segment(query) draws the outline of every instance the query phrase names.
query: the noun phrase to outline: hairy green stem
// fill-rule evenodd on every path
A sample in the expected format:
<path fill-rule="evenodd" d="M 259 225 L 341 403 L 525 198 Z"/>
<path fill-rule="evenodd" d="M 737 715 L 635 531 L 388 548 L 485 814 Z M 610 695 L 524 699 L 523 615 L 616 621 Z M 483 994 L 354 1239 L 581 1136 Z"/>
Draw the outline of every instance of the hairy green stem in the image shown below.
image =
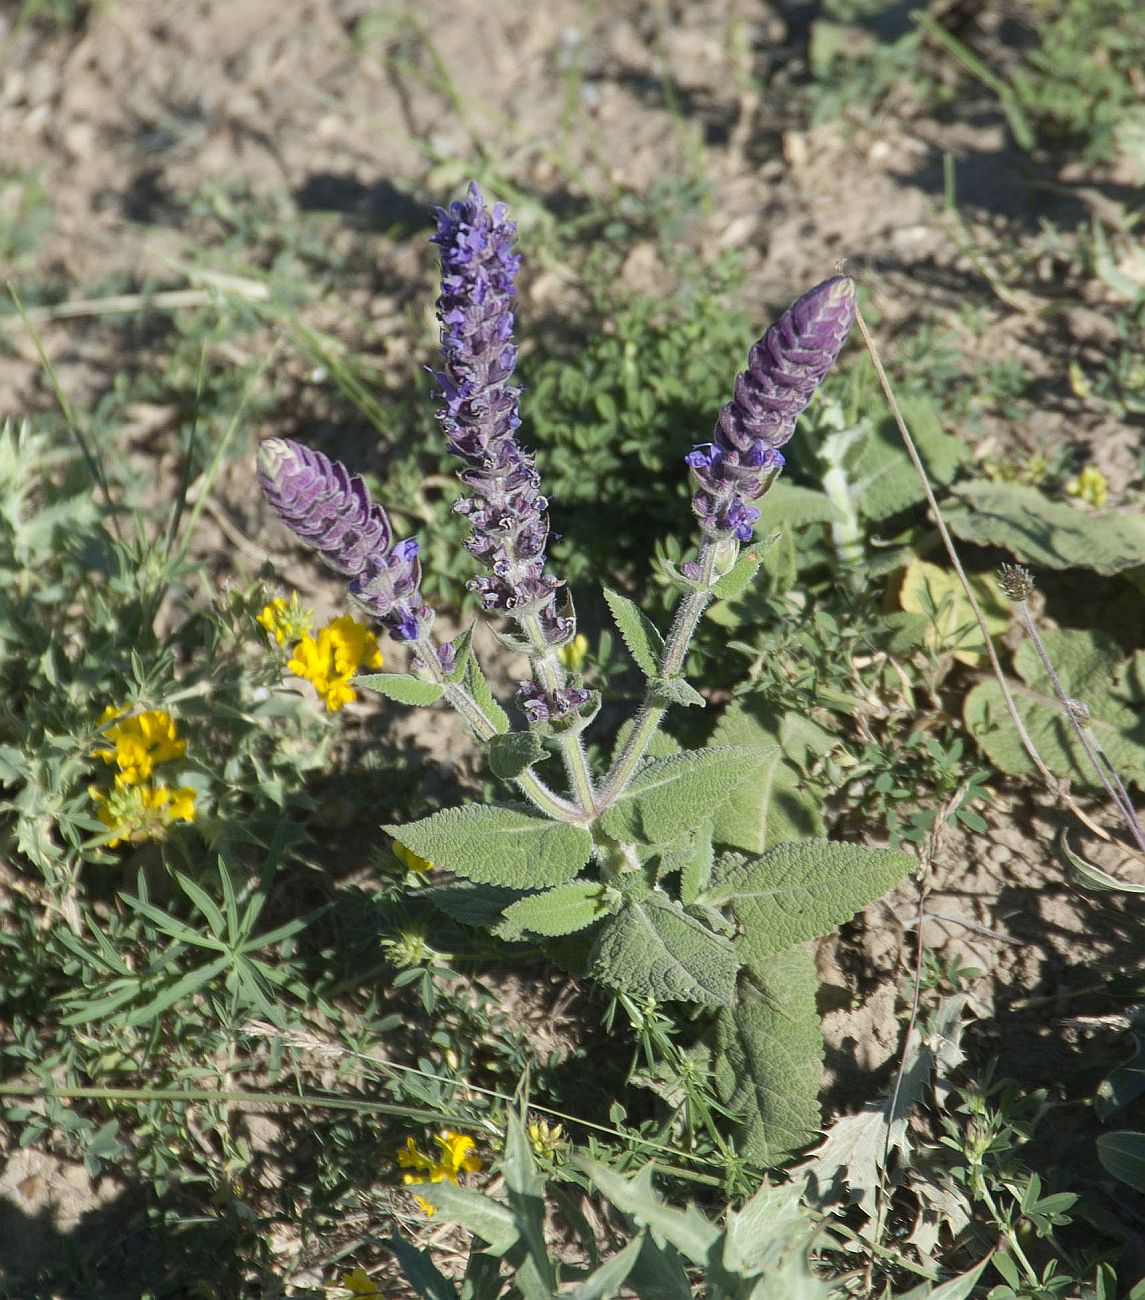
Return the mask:
<path fill-rule="evenodd" d="M 702 572 L 697 585 L 684 596 L 678 608 L 666 641 L 660 668 L 660 677 L 670 677 L 679 673 L 698 623 L 713 594 L 717 563 L 723 544 L 704 538 L 696 558 Z M 654 683 L 650 683 L 632 728 L 598 796 L 598 808 L 602 811 L 612 805 L 626 787 L 667 711 L 668 704 L 657 696 Z"/>
<path fill-rule="evenodd" d="M 585 821 L 592 821 L 597 813 L 595 790 L 581 734 L 559 734 L 557 738 L 571 790 Z M 530 656 L 535 678 L 547 695 L 552 696 L 566 685 L 565 675 L 557 654 L 545 639 L 539 619 L 534 613 L 521 618 L 520 624 L 534 647 L 535 653 Z"/>
<path fill-rule="evenodd" d="M 488 741 L 498 734 L 498 729 L 470 693 L 458 683 L 450 680 L 442 668 L 438 658 L 437 649 L 428 635 L 424 635 L 413 644 L 419 661 L 437 685 L 441 686 L 446 700 L 471 728 L 480 741 Z M 527 769 L 516 778 L 516 783 L 524 795 L 549 817 L 560 821 L 580 823 L 585 820 L 582 810 L 553 792 L 531 769 Z"/>

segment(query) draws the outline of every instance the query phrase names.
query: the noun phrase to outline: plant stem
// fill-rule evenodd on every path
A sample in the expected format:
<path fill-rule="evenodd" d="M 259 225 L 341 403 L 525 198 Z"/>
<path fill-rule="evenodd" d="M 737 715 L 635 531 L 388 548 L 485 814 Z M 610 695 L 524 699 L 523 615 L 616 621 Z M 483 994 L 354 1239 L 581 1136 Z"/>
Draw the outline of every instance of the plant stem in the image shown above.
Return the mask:
<path fill-rule="evenodd" d="M 419 662 L 437 685 L 442 687 L 445 699 L 471 728 L 480 741 L 488 741 L 498 734 L 498 728 L 468 691 L 458 683 L 451 680 L 441 667 L 436 646 L 427 634 L 413 644 Z M 581 809 L 556 794 L 529 768 L 516 777 L 516 783 L 526 797 L 551 818 L 565 822 L 582 823 L 585 819 Z"/>
<path fill-rule="evenodd" d="M 1046 672 L 1053 690 L 1072 729 L 1108 794 L 1121 813 L 1138 847 L 1145 853 L 1145 832 L 1119 776 L 1106 755 L 1096 735 L 1078 716 L 1077 702 L 1068 697 L 1038 631 L 1027 601 L 1016 601 L 1016 607 L 1025 629 Z"/>
<path fill-rule="evenodd" d="M 557 736 L 571 791 L 584 816 L 583 820 L 592 821 L 597 814 L 596 797 L 590 768 L 581 735 L 577 734 L 561 734 Z M 520 618 L 520 625 L 533 645 L 535 653 L 530 656 L 535 678 L 547 695 L 553 696 L 566 685 L 565 675 L 557 655 L 545 638 L 538 618 L 534 613 Z"/>
<path fill-rule="evenodd" d="M 687 592 L 679 606 L 666 641 L 659 676 L 670 677 L 679 673 L 696 627 L 713 594 L 717 560 L 723 545 L 706 537 L 700 546 L 697 559 L 701 574 L 696 587 Z M 632 728 L 598 796 L 598 808 L 602 811 L 612 805 L 626 787 L 669 706 L 656 695 L 654 682 L 650 682 Z"/>

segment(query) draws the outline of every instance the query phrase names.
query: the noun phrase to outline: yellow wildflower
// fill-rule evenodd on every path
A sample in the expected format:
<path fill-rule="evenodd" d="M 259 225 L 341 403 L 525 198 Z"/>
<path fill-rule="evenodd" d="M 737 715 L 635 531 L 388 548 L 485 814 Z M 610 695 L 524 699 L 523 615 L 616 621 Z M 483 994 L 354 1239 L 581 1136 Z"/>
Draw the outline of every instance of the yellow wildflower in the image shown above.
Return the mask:
<path fill-rule="evenodd" d="M 313 610 L 302 607 L 297 593 L 292 593 L 289 602 L 284 597 L 277 597 L 264 607 L 256 620 L 279 645 L 298 640 L 309 635 L 313 622 Z"/>
<path fill-rule="evenodd" d="M 1099 508 L 1106 504 L 1108 488 L 1107 481 L 1102 471 L 1096 465 L 1090 464 L 1084 467 L 1077 476 L 1070 479 L 1065 485 L 1065 493 Z"/>
<path fill-rule="evenodd" d="M 349 684 L 350 678 L 362 667 L 373 669 L 381 668 L 383 661 L 375 636 L 365 625 L 345 614 L 319 630 L 316 637 L 306 636 L 295 646 L 293 656 L 287 666 L 294 674 L 312 683 L 329 712 L 338 712 L 345 704 L 357 700 L 357 693 Z"/>
<path fill-rule="evenodd" d="M 96 751 L 97 756 L 119 768 L 117 781 L 131 786 L 149 780 L 156 764 L 181 758 L 185 751 L 185 741 L 178 737 L 176 724 L 168 713 L 160 709 L 125 717 L 126 710 L 109 706 L 100 718 L 101 727 L 116 718 L 123 719 L 107 729 L 106 736 L 116 747 Z"/>
<path fill-rule="evenodd" d="M 395 840 L 392 844 L 391 848 L 394 855 L 407 869 L 416 873 L 426 873 L 433 869 L 433 862 L 419 856 L 403 844 Z"/>
<path fill-rule="evenodd" d="M 484 1165 L 474 1153 L 475 1143 L 472 1137 L 448 1129 L 435 1137 L 442 1154 L 437 1158 L 424 1154 L 418 1147 L 414 1137 L 407 1138 L 405 1149 L 397 1153 L 397 1162 L 401 1167 L 414 1171 L 403 1174 L 403 1184 L 407 1186 L 447 1181 L 457 1184 L 460 1172 L 478 1172 Z M 421 1209 L 429 1216 L 435 1212 L 434 1207 L 415 1192 L 414 1197 Z"/>
<path fill-rule="evenodd" d="M 572 640 L 559 648 L 558 656 L 565 669 L 570 672 L 579 672 L 585 660 L 589 646 L 588 638 L 583 633 L 578 633 Z"/>
<path fill-rule="evenodd" d="M 527 1126 L 527 1133 L 536 1155 L 552 1157 L 566 1144 L 561 1123 L 551 1124 L 543 1117 L 530 1122 Z"/>
<path fill-rule="evenodd" d="M 169 825 L 176 821 L 189 822 L 194 819 L 196 793 L 191 787 L 180 787 L 174 790 L 165 785 L 155 785 L 151 783 L 133 784 L 118 778 L 111 792 L 104 792 L 95 787 L 89 787 L 89 793 L 96 806 L 96 816 L 115 835 L 107 843 L 112 848 L 125 840 L 134 842 L 163 839 Z"/>
<path fill-rule="evenodd" d="M 360 1266 L 342 1274 L 341 1287 L 349 1292 L 355 1297 L 376 1297 L 380 1300 L 382 1294 L 366 1273 Z"/>

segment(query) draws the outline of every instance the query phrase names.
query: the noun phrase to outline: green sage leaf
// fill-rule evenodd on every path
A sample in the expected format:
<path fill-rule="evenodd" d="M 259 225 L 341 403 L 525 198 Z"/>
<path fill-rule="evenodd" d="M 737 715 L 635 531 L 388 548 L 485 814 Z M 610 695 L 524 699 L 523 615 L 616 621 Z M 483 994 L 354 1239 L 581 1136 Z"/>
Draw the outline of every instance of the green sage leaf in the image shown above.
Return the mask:
<path fill-rule="evenodd" d="M 507 714 L 494 697 L 475 655 L 469 654 L 465 671 L 465 685 L 479 707 L 494 725 L 498 733 L 507 733 L 510 728 L 510 721 Z"/>
<path fill-rule="evenodd" d="M 653 892 L 641 902 L 631 902 L 605 921 L 595 943 L 592 969 L 595 976 L 608 986 L 638 998 L 654 998 L 661 1001 L 679 1001 L 718 1006 L 730 1004 L 739 963 L 734 946 L 727 938 L 717 935 L 661 893 Z"/>
<path fill-rule="evenodd" d="M 491 771 L 498 777 L 511 780 L 545 757 L 546 751 L 540 737 L 530 730 L 518 732 L 512 731 L 493 737 L 488 746 L 488 760 Z"/>
<path fill-rule="evenodd" d="M 351 679 L 353 686 L 378 692 L 397 702 L 417 706 L 432 705 L 442 696 L 443 688 L 435 682 L 427 681 L 412 674 L 384 673 L 359 675 Z"/>
<path fill-rule="evenodd" d="M 633 601 L 606 587 L 603 593 L 617 627 L 636 664 L 649 677 L 656 676 L 663 653 L 664 643 L 661 634 Z"/>
<path fill-rule="evenodd" d="M 535 813 L 512 807 L 471 805 L 442 811 L 415 823 L 383 828 L 416 854 L 461 877 L 482 883 L 525 889 L 558 884 L 575 876 L 591 855 L 592 839 L 584 828 L 547 819 Z"/>
<path fill-rule="evenodd" d="M 740 783 L 754 775 L 760 759 L 752 750 L 722 747 L 687 751 L 648 763 L 638 771 L 619 798 L 599 819 L 606 834 L 620 840 L 638 840 L 655 845 L 668 845 L 682 837 L 708 818 L 730 798 Z"/>
<path fill-rule="evenodd" d="M 565 936 L 587 928 L 619 905 L 619 896 L 599 882 L 576 880 L 516 901 L 504 910 L 504 923 L 497 931 L 503 938 L 519 938 L 525 933 L 553 937 Z"/>
<path fill-rule="evenodd" d="M 830 933 L 866 905 L 897 885 L 916 865 L 915 859 L 907 853 L 816 839 L 779 844 L 761 857 L 744 859 L 732 854 L 720 863 L 705 902 L 729 905 L 743 932 L 737 944 L 744 963 L 753 964 L 805 940 Z"/>

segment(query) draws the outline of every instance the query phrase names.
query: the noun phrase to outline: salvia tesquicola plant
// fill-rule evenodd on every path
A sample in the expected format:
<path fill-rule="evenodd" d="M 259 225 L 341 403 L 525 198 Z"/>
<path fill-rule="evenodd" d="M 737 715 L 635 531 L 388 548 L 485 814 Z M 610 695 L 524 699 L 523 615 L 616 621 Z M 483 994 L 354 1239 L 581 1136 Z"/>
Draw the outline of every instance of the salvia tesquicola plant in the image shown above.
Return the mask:
<path fill-rule="evenodd" d="M 855 317 L 855 283 L 845 274 L 826 279 L 789 307 L 754 346 L 710 437 L 684 456 L 699 535 L 691 558 L 668 571 L 679 596 L 671 626 L 663 632 L 629 599 L 606 588 L 603 598 L 647 686 L 634 718 L 624 725 L 608 770 L 592 770 L 583 737 L 601 702 L 580 675 L 567 673 L 560 651 L 578 635 L 573 603 L 546 559 L 551 513 L 533 457 L 521 440 L 520 390 L 515 384 L 515 225 L 472 184 L 465 199 L 439 211 L 441 368 L 435 375 L 441 433 L 461 464 L 457 510 L 470 525 L 466 546 L 480 572 L 469 583 L 503 646 L 527 656 L 531 668 L 509 712 L 493 696 L 466 632 L 449 644 L 434 635 L 434 612 L 421 596 L 417 540 L 395 540 L 387 514 L 359 477 L 317 451 L 278 437 L 262 443 L 258 461 L 261 489 L 283 522 L 343 576 L 358 607 L 411 650 L 410 672 L 376 674 L 354 680 L 408 706 L 447 703 L 458 711 L 506 789 L 504 802 L 448 808 L 414 823 L 384 827 L 405 849 L 433 863 L 442 880 L 424 892 L 455 921 L 488 929 L 505 942 L 537 945 L 565 967 L 598 981 L 634 1014 L 668 1003 L 684 1004 L 718 1095 L 736 1121 L 738 1150 L 758 1164 L 773 1163 L 814 1136 L 822 1049 L 810 939 L 827 933 L 902 879 L 914 863 L 907 854 L 827 841 L 821 815 L 772 738 L 744 707 L 733 706 L 717 724 L 708 747 L 684 750 L 661 726 L 672 707 L 705 707 L 705 698 L 682 674 L 691 639 L 709 602 L 746 591 L 761 562 L 760 503 L 785 464 L 781 449 L 846 342 Z"/>

